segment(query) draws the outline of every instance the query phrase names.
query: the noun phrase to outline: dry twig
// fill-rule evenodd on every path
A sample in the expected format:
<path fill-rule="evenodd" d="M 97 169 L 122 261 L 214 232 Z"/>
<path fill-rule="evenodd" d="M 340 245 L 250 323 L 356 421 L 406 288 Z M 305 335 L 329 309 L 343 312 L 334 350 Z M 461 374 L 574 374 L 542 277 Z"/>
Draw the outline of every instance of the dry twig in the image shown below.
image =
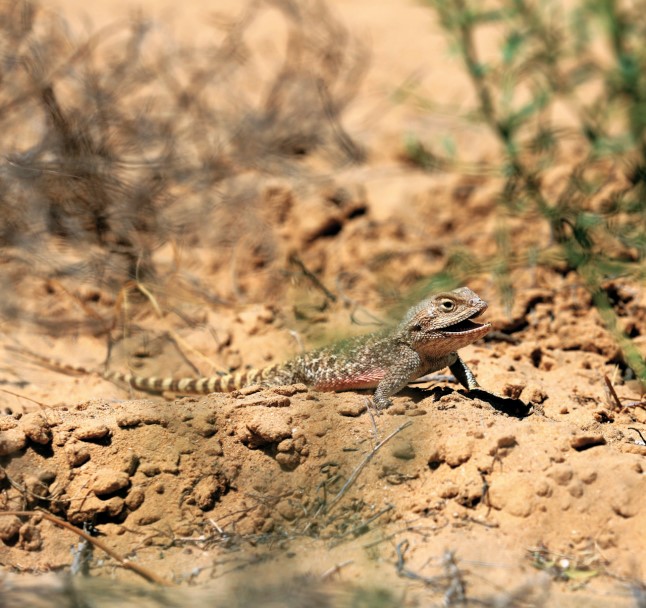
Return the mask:
<path fill-rule="evenodd" d="M 605 373 L 603 377 L 608 393 L 608 394 L 611 399 L 611 403 L 617 411 L 622 411 L 623 407 L 615 390 L 610 380 Z"/>
<path fill-rule="evenodd" d="M 0 512 L 0 516 L 15 516 L 19 517 L 40 515 L 45 519 L 58 526 L 73 532 L 87 542 L 100 549 L 127 569 L 131 570 L 146 580 L 164 586 L 172 586 L 172 583 L 157 575 L 156 573 L 141 565 L 124 558 L 102 541 L 95 538 L 86 532 L 77 528 L 71 524 L 45 511 L 37 510 L 32 511 L 6 511 Z"/>
<path fill-rule="evenodd" d="M 361 463 L 357 466 L 341 489 L 326 508 L 328 514 L 343 497 L 356 480 L 362 471 L 382 447 L 403 430 L 413 424 L 413 422 L 409 420 L 403 424 L 381 441 L 367 454 Z"/>

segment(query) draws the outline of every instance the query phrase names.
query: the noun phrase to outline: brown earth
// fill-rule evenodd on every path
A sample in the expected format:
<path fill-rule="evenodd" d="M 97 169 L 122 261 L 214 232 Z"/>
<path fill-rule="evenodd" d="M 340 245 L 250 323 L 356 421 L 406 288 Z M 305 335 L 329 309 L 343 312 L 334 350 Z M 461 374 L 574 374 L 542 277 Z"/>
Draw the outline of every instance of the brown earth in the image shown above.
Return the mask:
<path fill-rule="evenodd" d="M 174 587 L 156 590 L 137 573 L 95 547 L 87 562 L 90 577 L 67 579 L 80 539 L 41 514 L 0 516 L 0 587 L 5 605 L 73 605 L 72 596 L 102 598 L 100 605 L 187 605 L 399 606 L 458 605 L 467 601 L 499 606 L 643 606 L 646 550 L 646 448 L 637 431 L 646 429 L 646 414 L 638 389 L 619 375 L 620 353 L 575 274 L 537 268 L 514 270 L 515 301 L 509 310 L 500 303 L 492 277 L 483 274 L 468 285 L 491 304 L 486 317 L 497 331 L 461 353 L 487 391 L 469 394 L 444 377 L 413 385 L 395 397 L 393 407 L 375 418 L 365 411 L 369 393 L 318 393 L 299 385 L 189 398 L 142 398 L 92 375 L 69 376 L 44 368 L 6 348 L 16 343 L 69 364 L 98 368 L 106 358 L 106 337 L 85 330 L 56 332 L 56 321 L 110 316 L 123 302 L 116 294 L 87 284 L 15 276 L 16 295 L 30 312 L 49 316 L 51 331 L 35 331 L 30 322 L 3 323 L 0 404 L 1 504 L 3 511 L 42 509 L 78 527 L 91 523 L 100 542 Z M 406 131 L 431 141 L 449 130 L 470 144 L 468 155 L 480 160 L 492 154 L 484 131 L 462 124 L 449 124 L 413 103 L 394 104 L 390 95 L 411 74 L 419 75 L 419 92 L 443 103 L 470 104 L 471 93 L 428 10 L 413 3 L 332 2 L 335 12 L 373 48 L 372 66 L 344 121 L 344 127 L 369 153 L 366 163 L 327 173 L 306 187 L 281 174 L 267 177 L 252 209 L 238 215 L 226 228 L 249 236 L 232 247 L 211 247 L 203 240 L 178 252 L 172 244 L 157 249 L 154 261 L 165 279 L 154 288 L 155 307 L 141 290 L 128 291 L 127 330 L 120 334 L 108 365 L 148 375 L 182 375 L 265 365 L 335 336 L 368 330 L 388 314 L 400 295 L 443 267 L 446 251 L 457 244 L 474 252 L 492 253 L 497 222 L 495 179 L 423 172 L 402 160 Z M 641 285 L 618 280 L 606 286 L 622 322 L 644 353 L 646 330 L 646 293 Z M 211 306 L 196 301 L 178 277 L 196 277 L 218 294 Z M 195 29 L 211 7 L 195 2 L 176 21 L 178 31 Z M 511 230 L 517 243 L 547 242 L 543 230 L 518 223 Z M 253 31 L 271 58 L 279 53 L 271 20 Z M 112 18 L 116 4 L 96 2 L 96 23 Z M 222 215 L 204 218 L 204 230 L 223 231 Z M 87 7 L 71 1 L 59 3 L 67 16 Z M 170 13 L 158 2 L 144 7 L 162 19 Z M 608 391 L 608 377 L 621 404 Z M 218 10 L 235 12 L 235 2 Z"/>

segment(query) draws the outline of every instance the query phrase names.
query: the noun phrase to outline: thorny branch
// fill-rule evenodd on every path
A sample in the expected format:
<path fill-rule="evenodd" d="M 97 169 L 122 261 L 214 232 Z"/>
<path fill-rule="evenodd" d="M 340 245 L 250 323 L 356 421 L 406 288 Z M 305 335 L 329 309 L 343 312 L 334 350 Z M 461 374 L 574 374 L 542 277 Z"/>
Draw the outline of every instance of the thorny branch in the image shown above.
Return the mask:
<path fill-rule="evenodd" d="M 181 247 L 190 238 L 185 258 L 202 247 L 219 247 L 234 252 L 250 233 L 255 236 L 263 265 L 278 259 L 271 223 L 262 221 L 263 189 L 268 175 L 285 175 L 293 186 L 310 180 L 330 168 L 356 161 L 362 154 L 340 124 L 341 115 L 356 93 L 369 58 L 363 46 L 320 1 L 262 0 L 248 2 L 222 41 L 194 47 L 163 39 L 170 36 L 144 19 L 119 22 L 90 35 L 76 35 L 72 27 L 31 0 L 0 3 L 0 39 L 5 40 L 0 68 L 0 124 L 3 129 L 4 155 L 0 162 L 0 242 L 4 261 L 14 261 L 15 275 L 0 280 L 6 296 L 0 304 L 0 314 L 9 319 L 16 317 L 57 333 L 79 327 L 108 332 L 115 313 L 102 317 L 91 300 L 77 299 L 87 317 L 51 320 L 48 315 L 27 313 L 20 290 L 10 289 L 28 267 L 30 276 L 54 280 L 49 288 L 67 290 L 70 278 L 95 284 L 111 299 L 129 281 L 166 286 L 159 278 L 168 275 L 166 262 L 155 255 L 162 246 Z M 289 27 L 281 61 L 264 75 L 267 82 L 249 99 L 232 98 L 253 72 L 259 51 L 248 41 L 247 30 L 275 10 Z M 206 286 L 198 285 L 193 292 L 213 301 Z M 244 173 L 244 186 L 237 185 Z"/>

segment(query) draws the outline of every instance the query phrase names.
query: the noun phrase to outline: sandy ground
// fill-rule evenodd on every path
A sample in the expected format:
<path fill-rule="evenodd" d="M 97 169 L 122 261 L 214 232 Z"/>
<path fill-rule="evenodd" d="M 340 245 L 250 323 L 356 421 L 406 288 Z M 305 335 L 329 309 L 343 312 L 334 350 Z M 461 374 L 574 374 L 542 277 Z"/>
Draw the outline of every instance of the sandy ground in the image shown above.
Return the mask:
<path fill-rule="evenodd" d="M 2 510 L 24 511 L 42 507 L 59 519 L 89 530 L 119 558 L 83 543 L 86 560 L 75 554 L 81 539 L 40 514 L 0 517 L 0 588 L 6 606 L 73 605 L 73 597 L 95 598 L 97 605 L 175 605 L 414 606 L 481 604 L 503 606 L 643 606 L 646 555 L 645 446 L 634 429 L 645 430 L 646 415 L 637 388 L 617 374 L 618 351 L 575 275 L 542 269 L 519 269 L 513 277 L 517 295 L 510 310 L 502 306 L 490 275 L 477 277 L 468 285 L 491 304 L 486 316 L 496 329 L 487 339 L 461 351 L 485 390 L 469 394 L 444 376 L 411 386 L 396 396 L 392 407 L 374 418 L 365 411 L 370 392 L 320 393 L 299 385 L 200 397 L 147 397 L 89 375 L 68 376 L 42 367 L 4 348 L 1 361 L 1 416 Z M 496 224 L 495 180 L 421 171 L 402 160 L 406 133 L 437 142 L 450 131 L 472 159 L 490 158 L 494 153 L 484 130 L 423 108 L 411 98 L 396 104 L 395 90 L 413 80 L 418 96 L 460 110 L 474 99 L 429 10 L 415 3 L 336 0 L 331 9 L 371 51 L 370 70 L 343 118 L 344 129 L 368 152 L 365 163 L 337 168 L 306 188 L 283 175 L 271 175 L 254 211 L 236 217 L 250 236 L 239 250 L 184 244 L 181 265 L 171 245 L 156 250 L 155 262 L 169 273 L 155 293 L 157 309 L 141 294 L 132 295 L 132 308 L 108 365 L 148 375 L 206 374 L 275 362 L 332 338 L 372 330 L 376 318 L 396 317 L 399 296 L 442 267 L 444 252 L 458 244 L 472 251 L 492 252 Z M 117 295 L 85 284 L 65 284 L 38 278 L 20 282 L 18 296 L 52 321 L 113 314 Z M 2 347 L 17 343 L 67 364 L 100 367 L 106 359 L 106 337 L 89 331 L 34 331 L 32 324 L 15 322 L 2 324 Z M 149 1 L 140 5 L 180 39 L 207 40 L 211 13 L 236 14 L 236 2 L 173 4 Z M 620 318 L 636 337 L 646 335 L 646 293 L 642 286 L 619 280 L 610 285 Z M 279 57 L 285 25 L 272 13 L 250 32 L 268 66 Z M 172 282 L 177 275 L 198 277 L 219 296 L 211 306 L 193 300 Z M 94 2 L 92 28 L 129 13 L 129 2 Z M 58 3 L 65 16 L 81 23 L 88 5 L 70 0 Z M 271 242 L 271 263 L 259 263 L 245 245 Z M 520 224 L 512 230 L 518 240 L 544 237 Z M 287 262 L 294 253 L 325 288 Z M 622 406 L 609 395 L 604 377 L 610 378 Z M 168 589 L 143 582 L 151 571 Z M 87 569 L 89 576 L 66 577 L 71 568 Z M 218 231 L 219 214 L 204 221 Z M 129 561 L 146 569 L 134 573 Z"/>

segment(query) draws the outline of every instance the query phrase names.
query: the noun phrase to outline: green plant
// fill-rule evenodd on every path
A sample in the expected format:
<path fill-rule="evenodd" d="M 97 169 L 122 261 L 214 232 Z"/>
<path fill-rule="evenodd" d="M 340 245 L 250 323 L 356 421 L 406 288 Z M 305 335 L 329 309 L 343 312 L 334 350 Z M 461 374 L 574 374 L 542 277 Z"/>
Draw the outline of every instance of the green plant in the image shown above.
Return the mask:
<path fill-rule="evenodd" d="M 581 0 L 569 8 L 548 0 L 499 0 L 487 3 L 464 0 L 426 0 L 437 12 L 440 22 L 462 60 L 476 94 L 477 109 L 472 118 L 485 124 L 498 142 L 500 163 L 496 170 L 503 177 L 498 206 L 497 255 L 476 262 L 463 252 L 449 258 L 444 274 L 435 280 L 446 284 L 487 269 L 496 279 L 504 299 L 509 302 L 514 295 L 508 272 L 528 264 L 557 265 L 564 272 L 575 271 L 589 291 L 603 321 L 619 343 L 627 364 L 642 381 L 646 381 L 646 363 L 630 339 L 618 328 L 617 317 L 604 286 L 608 279 L 624 275 L 642 281 L 646 276 L 646 48 L 642 43 L 646 32 L 646 2 L 624 3 L 613 0 Z M 516 243 L 508 222 L 514 218 L 546 227 L 545 235 L 530 245 Z M 558 163 L 572 168 L 556 191 L 545 172 Z M 499 42 L 495 52 L 485 53 L 479 44 L 483 28 Z M 434 153 L 435 165 L 443 162 Z"/>

